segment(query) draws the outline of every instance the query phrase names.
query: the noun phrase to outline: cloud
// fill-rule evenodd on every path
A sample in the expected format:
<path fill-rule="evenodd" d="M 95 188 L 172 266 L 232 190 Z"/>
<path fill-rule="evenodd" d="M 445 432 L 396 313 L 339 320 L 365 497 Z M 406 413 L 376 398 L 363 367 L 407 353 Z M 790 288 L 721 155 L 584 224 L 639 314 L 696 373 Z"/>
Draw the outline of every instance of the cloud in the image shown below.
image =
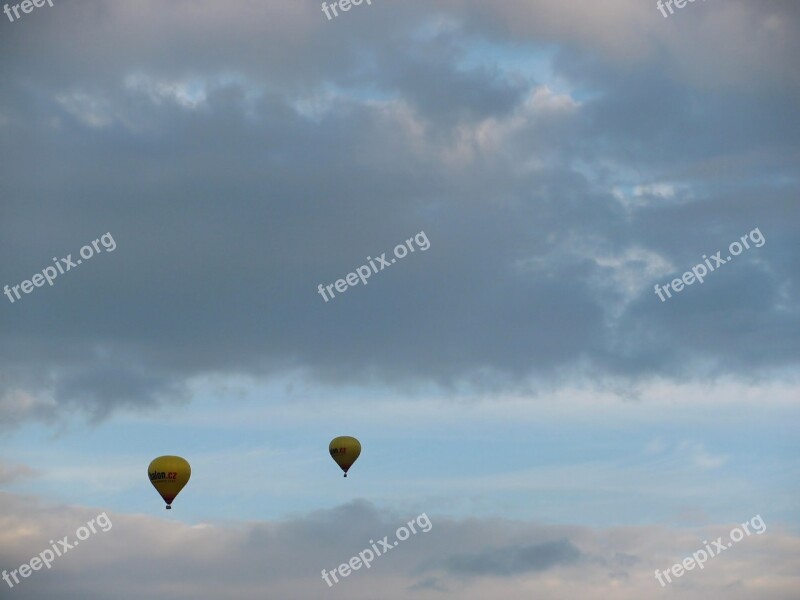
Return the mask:
<path fill-rule="evenodd" d="M 370 569 L 359 569 L 329 589 L 320 576 L 321 569 L 333 569 L 370 545 L 368 540 L 390 535 L 409 519 L 361 501 L 280 521 L 190 525 L 148 516 L 106 512 L 113 526 L 107 532 L 98 532 L 54 562 L 52 569 L 32 573 L 13 592 L 23 599 L 39 600 L 57 595 L 68 600 L 101 598 L 111 588 L 120 600 L 166 595 L 177 600 L 220 594 L 235 600 L 259 599 L 267 588 L 289 600 L 324 594 L 331 598 L 368 599 L 379 588 L 386 599 L 406 598 L 410 589 L 422 598 L 459 598 L 514 597 L 514 590 L 536 590 L 545 600 L 612 596 L 624 600 L 645 597 L 659 587 L 653 576 L 655 567 L 665 568 L 697 548 L 700 539 L 714 539 L 730 530 L 727 524 L 687 531 L 648 527 L 633 527 L 599 530 L 583 527 L 548 526 L 492 519 L 451 520 L 441 515 L 429 515 L 433 526 L 428 534 L 418 533 L 373 562 Z M 689 573 L 672 589 L 677 597 L 691 600 L 717 596 L 723 589 L 734 600 L 758 596 L 767 600 L 785 598 L 797 585 L 799 539 L 765 519 L 770 529 L 762 536 L 750 536 L 737 544 L 736 551 L 715 558 L 705 571 Z M 0 566 L 12 570 L 49 546 L 49 539 L 73 538 L 76 530 L 103 510 L 95 508 L 47 506 L 34 499 L 0 493 L 2 515 Z"/>
<path fill-rule="evenodd" d="M 25 465 L 11 465 L 4 462 L 0 461 L 0 485 L 9 484 L 21 479 L 33 477 L 37 475 L 38 471 Z"/>
<path fill-rule="evenodd" d="M 558 541 L 554 541 L 531 545 L 524 545 L 513 547 L 489 548 L 480 553 L 469 555 L 465 554 L 450 557 L 446 564 L 448 570 L 455 575 L 482 576 L 493 575 L 506 576 L 532 572 L 544 571 L 556 566 L 573 564 L 581 558 L 581 551 L 567 540 L 563 539 Z"/>
<path fill-rule="evenodd" d="M 43 13 L 30 27 L 10 27 L 0 43 L 6 58 L 0 115 L 5 160 L 0 168 L 5 216 L 0 222 L 1 280 L 17 286 L 52 261 L 110 230 L 119 247 L 0 309 L 7 324 L 0 354 L 0 421 L 7 429 L 29 419 L 50 420 L 76 412 L 98 420 L 118 410 L 139 410 L 189 400 L 188 382 L 201 375 L 273 377 L 297 370 L 323 385 L 490 390 L 507 392 L 593 376 L 628 380 L 767 377 L 796 368 L 798 312 L 791 305 L 797 286 L 797 178 L 796 77 L 787 58 L 799 39 L 797 9 L 784 2 L 692 6 L 697 25 L 665 23 L 655 9 L 630 0 L 572 6 L 549 0 L 492 5 L 454 0 L 440 3 L 388 3 L 329 22 L 310 4 L 198 2 L 193 8 L 144 2 L 126 5 L 95 1 Z M 759 225 L 769 242 L 666 305 L 659 302 L 652 287 Z M 384 276 L 326 304 L 314 291 L 424 229 L 432 248 L 393 266 Z M 726 36 L 752 40 L 726 57 Z M 748 72 L 735 60 L 749 47 Z M 742 84 L 755 71 L 761 85 Z"/>
<path fill-rule="evenodd" d="M 683 441 L 679 446 L 677 450 L 681 453 L 685 453 L 689 456 L 691 463 L 698 467 L 705 469 L 713 469 L 723 466 L 727 461 L 729 457 L 718 455 L 711 455 L 702 444 Z"/>

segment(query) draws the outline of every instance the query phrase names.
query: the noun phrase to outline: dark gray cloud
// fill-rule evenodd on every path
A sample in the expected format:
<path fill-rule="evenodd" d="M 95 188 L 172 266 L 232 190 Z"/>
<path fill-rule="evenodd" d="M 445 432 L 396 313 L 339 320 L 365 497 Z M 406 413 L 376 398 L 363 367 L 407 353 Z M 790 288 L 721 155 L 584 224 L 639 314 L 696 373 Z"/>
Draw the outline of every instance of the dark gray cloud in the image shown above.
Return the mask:
<path fill-rule="evenodd" d="M 428 577 L 416 583 L 408 588 L 410 592 L 423 591 L 437 591 L 441 592 L 448 591 L 443 586 L 438 578 L 434 577 Z"/>
<path fill-rule="evenodd" d="M 570 565 L 576 563 L 581 557 L 581 551 L 566 539 L 535 544 L 498 548 L 488 548 L 479 553 L 458 555 L 448 558 L 445 564 L 448 570 L 455 575 L 479 576 L 493 575 L 502 576 L 508 576 L 531 572 L 541 572 L 560 565 Z"/>
<path fill-rule="evenodd" d="M 797 365 L 798 181 L 798 85 L 784 59 L 799 40 L 797 10 L 787 3 L 765 2 L 758 11 L 734 1 L 751 22 L 726 11 L 724 23 L 713 23 L 708 7 L 693 12 L 708 28 L 649 20 L 644 32 L 628 27 L 644 13 L 631 2 L 566 15 L 556 2 L 538 2 L 539 21 L 522 11 L 532 6 L 516 1 L 492 9 L 470 2 L 374 4 L 327 23 L 315 4 L 192 3 L 119 5 L 100 1 L 60 5 L 3 26 L 4 75 L 0 88 L 1 284 L 14 285 L 108 231 L 119 245 L 13 304 L 3 297 L 0 381 L 0 427 L 78 407 L 99 418 L 117 407 L 142 407 L 186 399 L 186 379 L 199 374 L 273 374 L 297 367 L 326 382 L 494 386 L 505 388 L 593 372 L 628 377 L 730 374 L 753 376 Z M 757 226 L 768 242 L 663 305 L 653 293 L 653 284 L 667 282 Z M 432 245 L 326 305 L 316 291 L 423 229 Z M 540 59 L 543 43 L 555 47 L 554 77 L 505 66 L 504 57 Z M 746 65 L 763 69 L 745 76 L 734 70 L 743 48 L 726 57 L 705 38 L 754 40 Z M 476 67 L 473 56 L 487 47 L 499 58 Z M 673 195 L 641 191 L 652 184 L 672 185 Z M 698 51 L 693 63 L 680 54 L 686 46 Z M 587 27 L 593 17 L 603 19 L 604 28 Z"/>

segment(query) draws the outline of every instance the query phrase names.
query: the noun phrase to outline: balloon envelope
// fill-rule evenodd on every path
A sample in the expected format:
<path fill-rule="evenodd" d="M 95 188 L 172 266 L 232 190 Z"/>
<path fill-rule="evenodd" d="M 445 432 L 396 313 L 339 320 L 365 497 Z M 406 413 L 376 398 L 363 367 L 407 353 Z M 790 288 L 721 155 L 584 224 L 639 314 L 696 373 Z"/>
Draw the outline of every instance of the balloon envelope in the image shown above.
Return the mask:
<path fill-rule="evenodd" d="M 189 481 L 191 474 L 191 468 L 188 462 L 183 458 L 176 456 L 162 456 L 153 460 L 148 467 L 148 473 L 150 481 L 160 495 L 167 504 L 166 508 L 171 510 L 171 505 L 175 498 Z"/>
<path fill-rule="evenodd" d="M 329 446 L 329 451 L 331 456 L 344 472 L 344 476 L 347 477 L 347 473 L 350 468 L 358 458 L 361 452 L 361 444 L 356 438 L 348 436 L 341 436 L 333 439 Z"/>

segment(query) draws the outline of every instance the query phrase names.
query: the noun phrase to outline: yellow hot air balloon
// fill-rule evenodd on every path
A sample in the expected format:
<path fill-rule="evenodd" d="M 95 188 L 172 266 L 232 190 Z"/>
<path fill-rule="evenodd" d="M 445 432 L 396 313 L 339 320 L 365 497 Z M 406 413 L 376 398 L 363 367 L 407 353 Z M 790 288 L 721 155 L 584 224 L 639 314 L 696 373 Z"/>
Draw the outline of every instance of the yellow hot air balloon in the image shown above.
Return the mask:
<path fill-rule="evenodd" d="M 150 481 L 160 495 L 167 504 L 166 509 L 171 509 L 171 505 L 175 498 L 189 481 L 191 474 L 191 468 L 188 462 L 183 458 L 176 456 L 162 456 L 153 460 L 148 467 L 148 473 Z"/>
<path fill-rule="evenodd" d="M 361 444 L 356 438 L 348 436 L 341 436 L 333 439 L 329 446 L 329 452 L 336 463 L 341 467 L 344 472 L 344 477 L 347 477 L 347 473 L 358 458 L 361 452 Z"/>

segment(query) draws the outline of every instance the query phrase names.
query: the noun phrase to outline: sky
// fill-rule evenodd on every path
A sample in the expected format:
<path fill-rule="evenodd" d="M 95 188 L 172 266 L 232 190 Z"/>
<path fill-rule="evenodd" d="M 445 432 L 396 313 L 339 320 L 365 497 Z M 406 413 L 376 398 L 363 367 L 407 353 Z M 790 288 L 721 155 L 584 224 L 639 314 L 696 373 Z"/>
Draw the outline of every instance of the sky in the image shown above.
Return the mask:
<path fill-rule="evenodd" d="M 372 0 L 328 18 L 318 1 L 240 0 L 57 0 L 0 15 L 0 577 L 0 597 L 26 600 L 323 598 L 432 600 L 642 598 L 791 600 L 800 594 L 800 335 L 800 68 L 800 5 L 793 0 L 694 2 L 665 14 L 650 0 Z M 160 455 L 184 456 L 193 475 L 169 513 L 144 474 L 151 460 Z M 327 452 L 330 440 L 355 435 L 364 449 L 346 480 Z M 344 574 L 342 566 L 381 539 L 396 540 L 389 556 Z M 716 541 L 727 547 L 698 568 L 671 569 Z M 81 542 L 43 568 L 30 560 L 76 536 Z M 404 541 L 398 531 L 412 522 L 419 527 Z"/>

